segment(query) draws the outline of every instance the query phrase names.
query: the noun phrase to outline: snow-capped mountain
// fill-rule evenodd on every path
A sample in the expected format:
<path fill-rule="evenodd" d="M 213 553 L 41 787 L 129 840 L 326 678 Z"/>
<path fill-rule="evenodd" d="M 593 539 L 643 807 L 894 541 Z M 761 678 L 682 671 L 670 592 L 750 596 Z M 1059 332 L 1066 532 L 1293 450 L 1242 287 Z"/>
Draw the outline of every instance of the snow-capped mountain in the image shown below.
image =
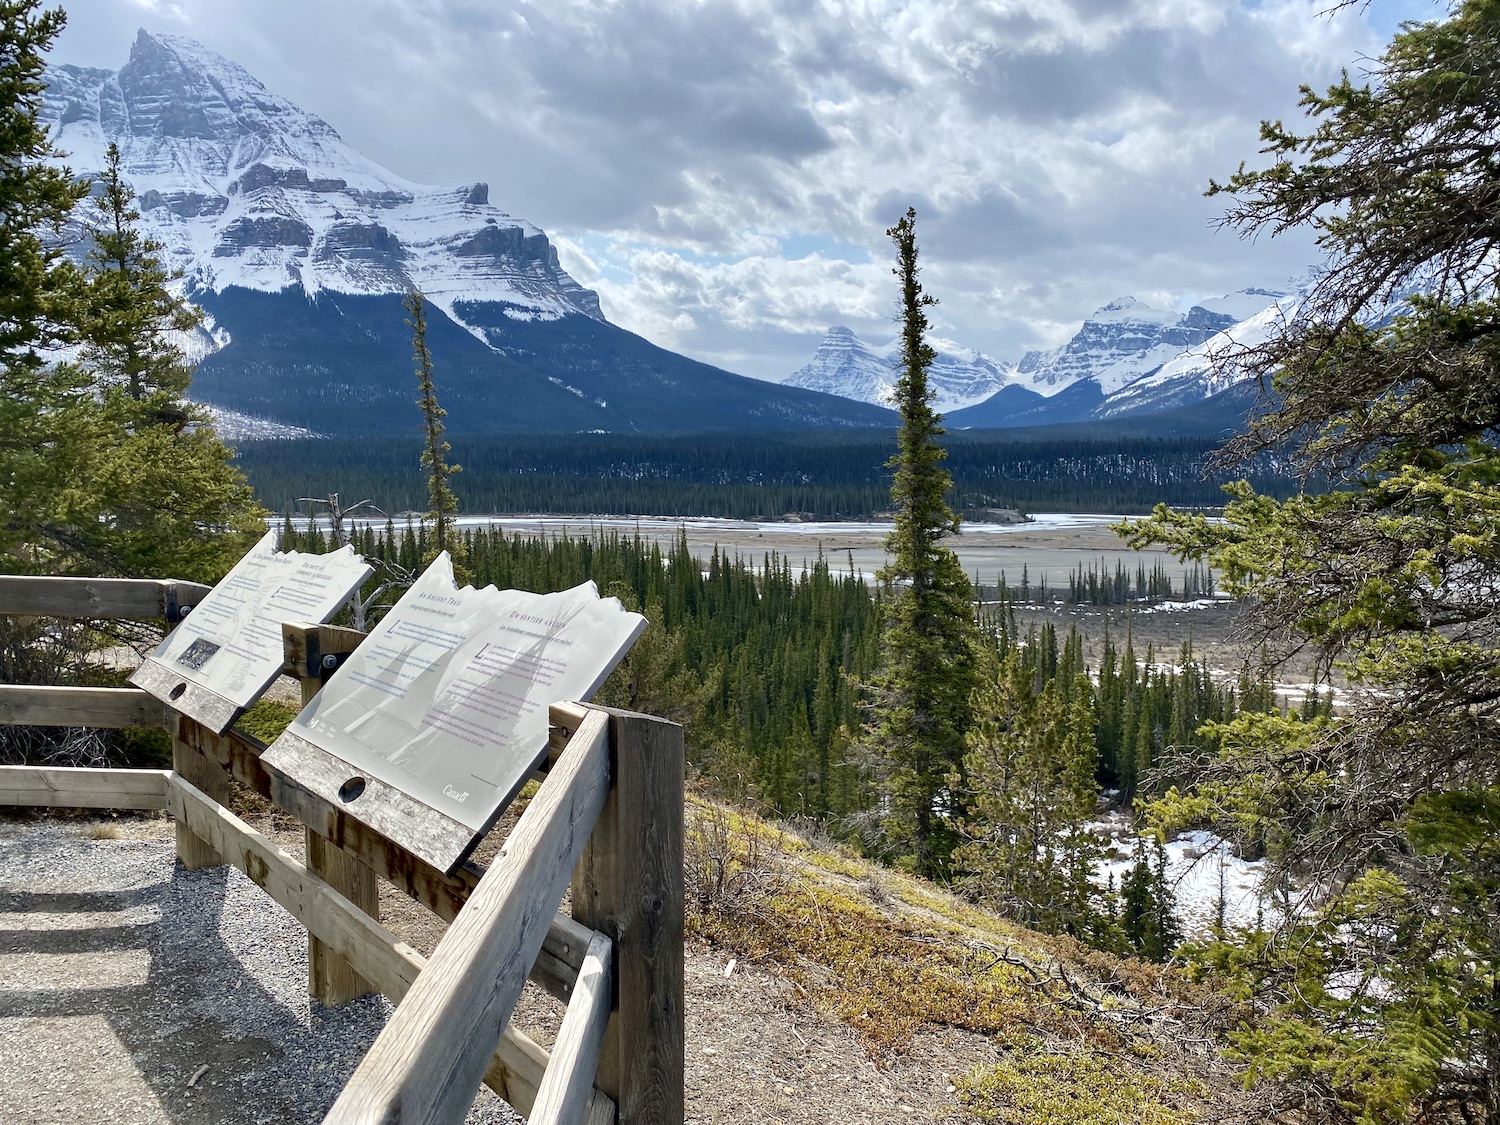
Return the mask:
<path fill-rule="evenodd" d="M 1252 290 L 1256 296 L 1274 296 L 1273 302 L 1204 341 L 1185 350 L 1159 367 L 1116 391 L 1094 412 L 1094 416 L 1104 418 L 1168 408 L 1220 394 L 1246 377 L 1234 367 L 1235 354 L 1263 343 L 1294 314 L 1301 295 Z"/>
<path fill-rule="evenodd" d="M 61 65 L 50 70 L 45 112 L 58 127 L 58 142 L 77 171 L 102 169 L 108 143 L 120 145 L 124 172 L 138 196 L 143 228 L 167 247 L 167 259 L 192 289 L 221 292 L 231 285 L 272 294 L 294 286 L 310 297 L 323 289 L 350 294 L 402 294 L 416 287 L 450 315 L 455 300 L 504 302 L 519 314 L 554 318 L 576 312 L 601 320 L 597 296 L 566 275 L 543 231 L 489 203 L 486 183 L 444 189 L 409 182 L 363 158 L 326 122 L 270 92 L 244 69 L 189 39 L 140 31 L 126 66 L 117 72 Z"/>
<path fill-rule="evenodd" d="M 435 187 L 409 181 L 363 157 L 326 122 L 271 92 L 244 69 L 190 39 L 140 32 L 121 70 L 50 66 L 44 115 L 75 173 L 97 174 L 110 141 L 121 147 L 123 173 L 136 193 L 145 232 L 166 246 L 166 258 L 212 321 L 196 350 L 203 355 L 193 397 L 263 419 L 326 433 L 410 429 L 410 345 L 400 306 L 402 294 L 419 288 L 434 306 L 429 332 L 452 428 L 636 429 L 889 424 L 884 412 L 736 376 L 659 349 L 604 320 L 596 294 L 567 275 L 544 231 L 491 203 L 487 184 Z"/>
<path fill-rule="evenodd" d="M 1279 295 L 1271 292 L 1244 291 L 1218 300 L 1197 304 L 1184 313 L 1155 309 L 1131 297 L 1124 297 L 1096 310 L 1066 344 L 1050 352 L 1028 352 L 1016 367 L 1016 382 L 1048 398 L 1083 379 L 1093 379 L 1106 397 L 1115 392 L 1259 310 Z"/>
<path fill-rule="evenodd" d="M 837 326 L 829 328 L 810 363 L 792 375 L 784 385 L 820 391 L 880 406 L 891 406 L 891 395 L 900 375 L 900 338 L 878 347 L 862 340 L 846 327 Z M 1010 380 L 1010 368 L 974 350 L 958 349 L 940 351 L 927 376 L 935 397 L 935 409 L 944 413 L 985 401 Z"/>
<path fill-rule="evenodd" d="M 1252 288 L 1196 303 L 1185 312 L 1156 309 L 1128 296 L 1095 311 L 1067 343 L 1053 350 L 1028 352 L 1015 366 L 949 345 L 928 373 L 940 410 L 955 428 L 1045 424 L 1154 412 L 1203 401 L 1227 389 L 1236 379 L 1217 361 L 1237 347 L 1262 342 L 1280 317 L 1291 315 L 1298 297 L 1279 290 Z M 898 376 L 898 340 L 879 348 L 862 341 L 847 327 L 830 328 L 810 363 L 789 378 L 787 385 L 823 391 L 864 402 L 885 404 Z"/>

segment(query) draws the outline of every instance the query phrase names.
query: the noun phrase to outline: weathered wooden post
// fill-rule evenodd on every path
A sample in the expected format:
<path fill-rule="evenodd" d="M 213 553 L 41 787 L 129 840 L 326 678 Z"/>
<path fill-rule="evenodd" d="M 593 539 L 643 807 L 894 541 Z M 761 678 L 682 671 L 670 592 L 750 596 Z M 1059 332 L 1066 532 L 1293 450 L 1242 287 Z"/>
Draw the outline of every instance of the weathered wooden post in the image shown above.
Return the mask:
<path fill-rule="evenodd" d="M 228 804 L 232 790 L 230 777 L 220 766 L 210 761 L 194 748 L 181 740 L 174 731 L 172 735 L 172 759 L 174 771 L 186 781 L 220 804 Z M 222 865 L 227 862 L 210 844 L 191 831 L 180 819 L 175 824 L 175 841 L 177 858 L 186 871 Z"/>
<path fill-rule="evenodd" d="M 306 707 L 322 686 L 325 671 L 331 671 L 342 657 L 355 650 L 366 635 L 359 631 L 317 623 L 286 622 L 282 628 L 286 672 L 299 680 L 302 706 Z M 376 874 L 357 857 L 310 828 L 304 827 L 306 867 L 372 918 L 379 920 L 379 889 Z M 308 937 L 309 994 L 323 1005 L 334 1006 L 378 990 L 310 931 Z"/>
<path fill-rule="evenodd" d="M 680 1125 L 684 1118 L 684 900 L 683 877 L 684 794 L 684 736 L 681 726 L 652 716 L 610 709 L 613 787 L 572 880 L 572 910 L 576 920 L 614 939 L 615 1010 L 608 1025 L 594 1084 L 617 1103 L 619 1125 Z"/>
<path fill-rule="evenodd" d="M 166 808 L 179 823 L 178 853 L 189 868 L 230 861 L 300 920 L 313 938 L 309 988 L 327 1004 L 377 987 L 400 1005 L 326 1120 L 444 1122 L 463 1116 L 481 1079 L 539 1125 L 682 1124 L 684 1113 L 683 733 L 679 726 L 646 715 L 558 702 L 547 709 L 555 758 L 541 769 L 546 778 L 486 872 L 463 861 L 538 762 L 528 753 L 500 758 L 506 774 L 490 783 L 489 807 L 460 822 L 363 768 L 381 801 L 414 815 L 368 824 L 350 804 L 367 797 L 365 779 L 341 764 L 331 779 L 318 771 L 320 747 L 289 732 L 268 748 L 228 727 L 283 669 L 302 681 L 304 705 L 318 690 L 325 670 L 365 639 L 359 632 L 297 623 L 285 628 L 282 654 L 253 652 L 257 690 L 232 697 L 217 693 L 224 675 L 193 696 L 183 680 L 234 638 L 208 639 L 212 626 L 196 630 L 166 658 L 159 649 L 148 690 L 0 685 L 0 724 L 122 726 L 163 724 L 172 732 L 176 772 L 0 767 L 0 803 L 67 807 Z M 585 643 L 578 666 L 530 653 L 526 659 L 547 676 L 573 674 L 575 690 L 602 677 L 644 628 L 644 620 L 582 586 L 529 613 L 516 611 L 485 626 L 501 636 L 559 639 L 535 630 L 569 625 Z M 453 923 L 429 963 L 375 922 L 377 873 Z M 307 824 L 307 864 L 299 863 L 223 807 L 233 776 Z M 187 586 L 117 580 L 96 589 L 78 579 L 66 604 L 91 616 L 118 594 L 120 616 L 174 616 L 173 596 Z M 528 975 L 569 1005 L 551 1054 L 507 1024 Z M 69 580 L 0 578 L 0 612 L 27 612 L 69 593 Z M 492 718 L 499 694 L 474 698 L 469 730 Z M 458 603 L 450 574 L 427 598 L 445 608 Z M 468 655 L 468 669 L 492 675 L 486 643 Z M 449 745 L 450 766 L 477 779 L 461 745 Z M 553 913 L 572 876 L 574 920 Z M 299 719 L 300 734 L 318 738 L 317 726 Z M 302 583 L 312 589 L 328 585 L 315 574 Z"/>

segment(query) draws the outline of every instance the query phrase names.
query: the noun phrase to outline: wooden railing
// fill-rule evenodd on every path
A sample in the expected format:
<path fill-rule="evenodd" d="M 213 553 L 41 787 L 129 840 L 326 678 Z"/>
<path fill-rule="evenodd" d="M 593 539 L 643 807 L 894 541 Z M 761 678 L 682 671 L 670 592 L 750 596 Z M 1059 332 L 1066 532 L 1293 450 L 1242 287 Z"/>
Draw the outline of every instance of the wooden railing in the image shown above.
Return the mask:
<path fill-rule="evenodd" d="M 178 856 L 186 868 L 232 863 L 300 921 L 309 933 L 310 992 L 329 1003 L 378 989 L 398 1005 L 394 1013 L 324 1120 L 332 1123 L 462 1122 L 481 1081 L 535 1123 L 680 1123 L 683 1119 L 683 744 L 681 727 L 653 717 L 577 704 L 553 705 L 551 751 L 538 790 L 488 869 L 468 863 L 447 875 L 261 762 L 262 744 L 235 729 L 220 735 L 138 690 L 0 685 L 0 724 L 112 728 L 162 725 L 173 737 L 172 771 L 0 766 L 0 805 L 166 810 L 176 821 Z M 180 582 L 0 577 L 0 615 L 178 620 L 207 588 Z M 285 626 L 285 671 L 304 682 L 304 699 L 363 635 L 327 626 Z M 452 923 L 429 960 L 423 958 L 378 922 L 377 876 Z M 300 862 L 227 809 L 231 778 L 267 798 L 305 825 L 307 863 Z M 508 1024 L 527 977 L 568 1004 L 552 1053 Z M 556 910 L 571 879 L 571 916 Z"/>

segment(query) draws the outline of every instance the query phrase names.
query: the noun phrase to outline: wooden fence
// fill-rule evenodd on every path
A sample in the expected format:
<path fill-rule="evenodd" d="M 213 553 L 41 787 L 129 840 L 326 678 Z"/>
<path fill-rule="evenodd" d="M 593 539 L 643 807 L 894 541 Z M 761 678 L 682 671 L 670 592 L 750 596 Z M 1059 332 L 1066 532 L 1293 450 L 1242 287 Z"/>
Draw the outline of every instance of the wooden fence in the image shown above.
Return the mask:
<path fill-rule="evenodd" d="M 683 834 L 683 740 L 680 726 L 649 716 L 564 702 L 551 707 L 551 748 L 536 792 L 488 870 L 470 863 L 447 875 L 259 761 L 264 745 L 237 731 L 217 734 L 138 690 L 0 685 L 0 724 L 112 728 L 162 726 L 173 736 L 171 771 L 0 766 L 0 805 L 165 810 L 175 819 L 177 855 L 186 868 L 232 863 L 299 920 L 309 933 L 309 987 L 314 998 L 333 1004 L 375 989 L 389 997 L 397 1009 L 324 1120 L 330 1124 L 462 1122 L 482 1081 L 535 1124 L 682 1123 L 684 1111 Z M 174 581 L 0 577 L 0 615 L 178 621 L 208 588 Z M 364 634 L 319 625 L 286 625 L 284 670 L 303 681 L 304 702 Z M 422 957 L 378 923 L 377 876 L 452 923 L 429 960 Z M 300 862 L 227 809 L 231 778 L 267 798 L 305 825 L 306 862 Z M 527 977 L 568 1004 L 551 1054 L 508 1023 Z M 571 880 L 571 915 L 557 911 Z"/>

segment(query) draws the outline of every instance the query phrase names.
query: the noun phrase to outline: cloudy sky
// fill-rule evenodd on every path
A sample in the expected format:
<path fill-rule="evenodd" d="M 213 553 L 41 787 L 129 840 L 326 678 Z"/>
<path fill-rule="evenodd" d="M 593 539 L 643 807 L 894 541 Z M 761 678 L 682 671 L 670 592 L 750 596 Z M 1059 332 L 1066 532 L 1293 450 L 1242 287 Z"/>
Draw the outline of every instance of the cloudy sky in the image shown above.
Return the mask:
<path fill-rule="evenodd" d="M 1249 243 L 1211 225 L 1222 203 L 1201 197 L 1208 180 L 1257 159 L 1258 120 L 1295 117 L 1298 83 L 1324 85 L 1378 53 L 1402 20 L 1439 16 L 1434 0 L 1383 0 L 1329 12 L 1330 0 L 543 0 L 63 0 L 70 22 L 53 53 L 55 60 L 118 69 L 138 28 L 191 36 L 240 63 L 278 93 L 324 118 L 363 153 L 408 179 L 441 185 L 487 180 L 493 202 L 547 230 L 572 275 L 599 291 L 607 317 L 663 345 L 745 374 L 780 379 L 807 361 L 827 325 L 844 323 L 874 341 L 891 337 L 896 295 L 886 228 L 915 205 L 926 287 L 942 302 L 932 316 L 938 337 L 1006 359 L 1067 340 L 1089 311 L 1125 293 L 1166 308 L 1249 286 L 1278 286 L 1315 261 L 1311 241 L 1295 236 Z"/>

